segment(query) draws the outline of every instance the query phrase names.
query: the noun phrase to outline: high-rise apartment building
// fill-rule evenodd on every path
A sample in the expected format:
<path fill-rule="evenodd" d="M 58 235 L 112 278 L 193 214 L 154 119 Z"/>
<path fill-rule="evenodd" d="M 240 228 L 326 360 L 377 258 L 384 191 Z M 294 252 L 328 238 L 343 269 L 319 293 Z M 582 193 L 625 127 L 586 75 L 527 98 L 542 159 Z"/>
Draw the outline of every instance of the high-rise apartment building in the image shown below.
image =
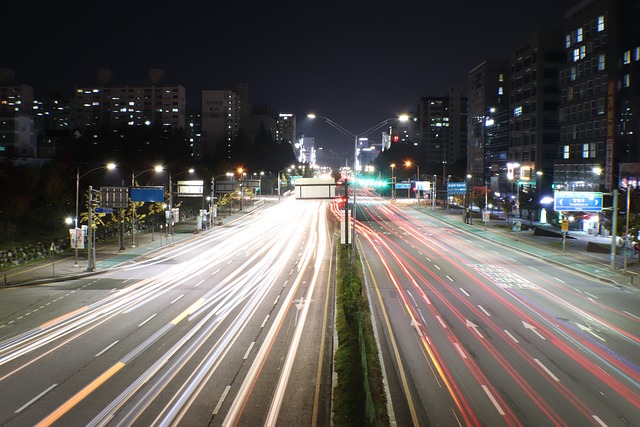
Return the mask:
<path fill-rule="evenodd" d="M 520 165 L 516 167 L 514 179 L 518 180 L 523 188 L 550 189 L 553 177 L 553 169 L 560 138 L 559 114 L 558 109 L 560 102 L 560 87 L 559 72 L 564 63 L 565 53 L 562 43 L 564 34 L 559 30 L 538 30 L 511 54 L 510 62 L 509 129 L 509 163 Z"/>
<path fill-rule="evenodd" d="M 34 92 L 32 86 L 15 83 L 15 71 L 1 67 L 0 72 L 0 158 L 10 155 L 24 157 L 37 157 L 37 138 L 34 119 Z"/>
<path fill-rule="evenodd" d="M 507 178 L 508 142 L 508 135 L 509 113 L 508 109 L 509 91 L 508 79 L 509 65 L 507 61 L 493 61 L 481 63 L 469 72 L 467 143 L 467 173 L 471 175 L 470 181 L 471 185 L 489 185 L 493 191 L 507 192 L 509 185 Z"/>
<path fill-rule="evenodd" d="M 561 140 L 554 171 L 554 182 L 558 188 L 566 190 L 599 190 L 616 188 L 620 179 L 620 163 L 639 162 L 638 122 L 640 86 L 639 60 L 640 52 L 639 27 L 640 5 L 635 0 L 584 0 L 566 13 L 564 46 L 566 54 L 565 63 L 560 75 L 562 90 L 560 110 Z M 594 170 L 605 171 L 600 175 L 594 174 Z"/>
<path fill-rule="evenodd" d="M 297 132 L 297 126 L 296 117 L 294 113 L 280 113 L 277 120 L 276 141 L 280 142 L 284 142 L 288 143 L 292 148 L 295 143 Z"/>
<path fill-rule="evenodd" d="M 164 86 L 163 81 L 163 74 L 161 70 L 151 69 L 150 74 L 150 86 L 142 87 L 134 87 L 128 86 L 118 87 L 112 86 L 112 73 L 108 70 L 99 70 L 99 86 L 75 89 L 75 123 L 78 129 L 95 129 L 104 128 L 116 130 L 128 127 L 146 126 L 151 127 L 155 126 L 164 129 L 185 129 L 186 123 L 186 103 L 185 90 L 183 86 Z"/>
<path fill-rule="evenodd" d="M 465 157 L 467 146 L 467 98 L 462 96 L 459 88 L 450 88 L 447 97 L 423 97 L 418 105 L 416 117 L 418 144 L 420 149 L 421 161 L 425 170 L 438 170 L 442 164 L 451 164 Z"/>
<path fill-rule="evenodd" d="M 201 156 L 205 158 L 220 155 L 227 159 L 231 158 L 233 143 L 242 131 L 248 138 L 249 134 L 249 120 L 250 114 L 248 98 L 248 84 L 234 84 L 231 90 L 202 90 L 202 133 Z"/>
<path fill-rule="evenodd" d="M 224 154 L 227 159 L 231 157 L 231 151 L 232 143 L 238 135 L 239 129 L 239 98 L 237 94 L 230 90 L 204 90 L 202 93 L 202 134 L 201 155 L 203 158 L 212 157 L 219 152 Z"/>

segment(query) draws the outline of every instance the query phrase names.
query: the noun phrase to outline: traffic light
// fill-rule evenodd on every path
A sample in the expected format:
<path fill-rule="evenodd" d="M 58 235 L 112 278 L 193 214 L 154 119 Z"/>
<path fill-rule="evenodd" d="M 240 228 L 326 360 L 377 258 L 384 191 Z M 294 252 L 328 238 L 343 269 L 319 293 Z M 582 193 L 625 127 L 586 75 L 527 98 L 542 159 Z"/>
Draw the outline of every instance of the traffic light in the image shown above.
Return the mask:
<path fill-rule="evenodd" d="M 399 142 L 399 135 L 397 134 L 393 134 L 392 133 L 391 138 L 392 143 L 396 143 Z"/>

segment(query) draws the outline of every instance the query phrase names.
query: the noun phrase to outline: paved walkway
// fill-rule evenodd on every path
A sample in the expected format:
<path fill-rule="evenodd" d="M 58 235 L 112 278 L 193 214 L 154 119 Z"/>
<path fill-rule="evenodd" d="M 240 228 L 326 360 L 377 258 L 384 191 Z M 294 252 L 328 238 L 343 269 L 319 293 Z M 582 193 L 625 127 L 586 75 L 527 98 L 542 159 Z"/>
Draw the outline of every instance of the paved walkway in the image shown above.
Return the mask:
<path fill-rule="evenodd" d="M 565 267 L 570 268 L 603 280 L 620 285 L 637 285 L 640 281 L 636 276 L 640 273 L 640 263 L 637 255 L 627 254 L 625 272 L 625 257 L 622 248 L 617 247 L 613 270 L 611 266 L 611 238 L 592 235 L 586 232 L 573 230 L 569 231 L 563 248 L 561 233 L 550 225 L 534 222 L 530 226 L 528 220 L 523 220 L 523 225 L 532 228 L 518 232 L 512 231 L 511 223 L 503 219 L 497 220 L 493 219 L 485 226 L 480 218 L 473 218 L 472 225 L 464 222 L 461 209 L 446 209 L 440 206 L 434 210 L 429 206 L 413 204 L 412 207 L 424 213 L 438 218 L 453 226 L 463 229 L 502 245 L 508 246 Z M 535 232 L 534 228 L 539 228 L 539 233 Z"/>
<path fill-rule="evenodd" d="M 174 225 L 173 235 L 169 236 L 162 233 L 141 232 L 136 234 L 137 245 L 133 248 L 131 235 L 125 236 L 125 249 L 121 251 L 119 240 L 103 243 L 97 243 L 96 248 L 96 268 L 92 271 L 88 271 L 87 249 L 80 249 L 77 264 L 74 250 L 64 255 L 57 255 L 51 258 L 28 263 L 22 265 L 0 270 L 0 287 L 46 283 L 72 279 L 102 273 L 107 270 L 127 263 L 133 259 L 145 254 L 164 249 L 183 241 L 192 239 L 215 230 L 218 224 L 207 230 L 196 232 L 196 224 L 194 219 Z M 245 215 L 267 203 L 265 199 L 258 200 L 250 207 L 238 212 L 217 218 L 224 224 L 231 223 L 240 219 Z"/>

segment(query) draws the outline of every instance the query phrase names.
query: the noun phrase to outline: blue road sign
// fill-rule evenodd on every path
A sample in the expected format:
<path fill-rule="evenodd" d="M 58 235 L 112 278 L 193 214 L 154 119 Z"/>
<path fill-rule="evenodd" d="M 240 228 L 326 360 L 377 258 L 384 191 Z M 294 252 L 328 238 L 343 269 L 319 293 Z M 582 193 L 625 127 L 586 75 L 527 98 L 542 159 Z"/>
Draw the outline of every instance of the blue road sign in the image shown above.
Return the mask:
<path fill-rule="evenodd" d="M 160 186 L 153 187 L 131 187 L 130 197 L 132 201 L 137 202 L 160 202 L 164 201 L 164 187 Z"/>
<path fill-rule="evenodd" d="M 411 184 L 409 183 L 396 183 L 395 188 L 398 189 L 409 189 L 411 188 Z"/>
<path fill-rule="evenodd" d="M 447 190 L 448 194 L 465 194 L 466 192 L 466 182 L 448 182 L 447 185 Z"/>
<path fill-rule="evenodd" d="M 94 209 L 96 213 L 100 213 L 111 214 L 113 213 L 113 208 L 107 207 L 97 207 Z"/>
<path fill-rule="evenodd" d="M 594 212 L 598 212 L 602 211 L 603 206 L 603 194 L 600 192 L 579 192 L 557 191 L 554 194 L 554 210 L 559 211 L 571 211 Z"/>

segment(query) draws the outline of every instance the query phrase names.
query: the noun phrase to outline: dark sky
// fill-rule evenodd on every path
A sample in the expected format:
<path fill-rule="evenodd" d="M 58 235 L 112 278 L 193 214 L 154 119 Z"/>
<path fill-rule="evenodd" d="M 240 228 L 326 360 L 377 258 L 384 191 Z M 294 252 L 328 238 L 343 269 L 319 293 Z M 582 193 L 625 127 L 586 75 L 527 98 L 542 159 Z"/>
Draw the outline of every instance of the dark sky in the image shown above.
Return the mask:
<path fill-rule="evenodd" d="M 339 154 L 352 151 L 352 141 L 320 121 L 310 123 L 305 114 L 311 112 L 328 117 L 353 133 L 360 133 L 385 119 L 414 109 L 422 96 L 444 96 L 449 87 L 459 87 L 467 94 L 467 72 L 485 60 L 504 60 L 538 28 L 562 28 L 564 13 L 577 4 L 579 0 L 389 1 L 299 1 L 123 2 L 118 0 L 107 2 L 44 2 L 37 6 L 30 1 L 4 5 L 0 57 L 0 66 L 15 70 L 17 82 L 35 86 L 36 96 L 43 97 L 52 87 L 71 92 L 74 86 L 92 86 L 97 84 L 97 69 L 104 68 L 114 71 L 116 85 L 143 86 L 148 84 L 148 70 L 156 67 L 165 71 L 165 84 L 185 86 L 189 103 L 199 103 L 201 89 L 227 89 L 234 83 L 248 83 L 251 104 L 268 104 L 279 112 L 294 112 L 298 117 L 298 130 L 316 138 L 316 145 L 330 147 Z"/>

